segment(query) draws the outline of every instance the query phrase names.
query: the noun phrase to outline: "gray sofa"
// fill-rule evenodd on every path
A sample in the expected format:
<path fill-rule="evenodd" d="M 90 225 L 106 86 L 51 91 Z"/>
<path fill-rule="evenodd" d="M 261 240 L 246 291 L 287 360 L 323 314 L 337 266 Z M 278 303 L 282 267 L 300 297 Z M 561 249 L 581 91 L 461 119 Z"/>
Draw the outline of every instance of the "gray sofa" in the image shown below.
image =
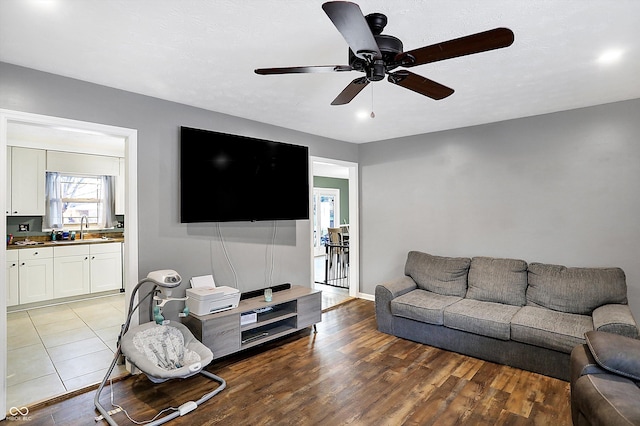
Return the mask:
<path fill-rule="evenodd" d="M 421 343 L 570 381 L 570 354 L 574 347 L 585 343 L 584 333 L 593 330 L 605 331 L 639 339 L 638 326 L 627 303 L 627 291 L 625 273 L 619 268 L 573 268 L 557 265 L 526 262 L 518 259 L 443 257 L 411 250 L 408 254 L 403 277 L 378 285 L 375 290 L 375 305 L 377 325 L 380 331 Z"/>

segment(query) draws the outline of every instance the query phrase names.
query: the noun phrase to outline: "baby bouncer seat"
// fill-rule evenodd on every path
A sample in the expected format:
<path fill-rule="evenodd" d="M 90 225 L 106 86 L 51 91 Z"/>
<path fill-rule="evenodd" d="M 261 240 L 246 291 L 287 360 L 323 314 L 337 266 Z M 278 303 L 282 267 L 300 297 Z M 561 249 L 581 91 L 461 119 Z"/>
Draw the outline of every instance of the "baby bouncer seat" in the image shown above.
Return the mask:
<path fill-rule="evenodd" d="M 160 383 L 173 379 L 184 379 L 197 374 L 201 374 L 217 383 L 216 388 L 204 395 L 196 401 L 188 401 L 176 408 L 170 407 L 163 410 L 151 420 L 142 422 L 147 425 L 159 425 L 190 412 L 223 390 L 226 386 L 224 379 L 203 369 L 213 360 L 213 354 L 210 349 L 196 339 L 186 326 L 180 323 L 157 320 L 129 328 L 132 314 L 146 298 L 154 295 L 159 290 L 176 287 L 180 284 L 182 278 L 173 270 L 161 270 L 150 273 L 136 285 L 131 295 L 128 314 L 118 339 L 118 347 L 110 367 L 104 377 L 95 395 L 94 404 L 101 415 L 110 425 L 118 426 L 111 415 L 116 411 L 123 411 L 130 419 L 136 423 L 123 408 L 112 403 L 118 410 L 107 411 L 100 402 L 100 395 L 120 357 L 124 356 L 130 365 L 132 372 L 139 371 L 145 374 L 152 383 Z M 149 281 L 154 284 L 152 290 L 133 307 L 135 297 L 141 285 Z M 157 418 L 166 411 L 173 411 L 163 417 Z"/>

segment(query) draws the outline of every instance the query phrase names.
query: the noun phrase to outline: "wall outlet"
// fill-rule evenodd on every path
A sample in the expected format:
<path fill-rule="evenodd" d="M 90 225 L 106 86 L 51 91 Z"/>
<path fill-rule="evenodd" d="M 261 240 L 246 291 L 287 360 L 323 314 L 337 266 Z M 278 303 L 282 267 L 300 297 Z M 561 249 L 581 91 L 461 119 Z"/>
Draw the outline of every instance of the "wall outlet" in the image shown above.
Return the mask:
<path fill-rule="evenodd" d="M 30 225 L 28 223 L 18 224 L 18 231 L 21 232 L 25 232 L 29 231 L 29 227 Z"/>

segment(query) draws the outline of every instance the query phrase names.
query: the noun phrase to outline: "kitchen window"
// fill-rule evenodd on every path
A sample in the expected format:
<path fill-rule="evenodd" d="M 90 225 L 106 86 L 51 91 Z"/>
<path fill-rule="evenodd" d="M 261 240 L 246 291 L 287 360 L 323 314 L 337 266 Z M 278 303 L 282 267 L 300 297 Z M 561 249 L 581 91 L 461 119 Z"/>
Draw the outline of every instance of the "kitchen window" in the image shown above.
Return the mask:
<path fill-rule="evenodd" d="M 94 229 L 101 229 L 112 228 L 115 223 L 115 180 L 113 176 L 103 176 L 68 174 L 56 172 L 46 172 L 46 213 L 43 223 L 43 229 L 80 229 L 81 218 L 86 215 L 90 227 Z"/>

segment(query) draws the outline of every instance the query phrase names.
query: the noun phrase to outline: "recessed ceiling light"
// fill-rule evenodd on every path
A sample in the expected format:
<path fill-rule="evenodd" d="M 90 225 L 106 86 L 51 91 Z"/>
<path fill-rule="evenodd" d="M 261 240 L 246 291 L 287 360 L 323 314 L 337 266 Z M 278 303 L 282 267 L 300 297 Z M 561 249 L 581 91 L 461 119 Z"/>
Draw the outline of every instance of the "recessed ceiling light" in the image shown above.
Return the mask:
<path fill-rule="evenodd" d="M 56 0 L 31 0 L 31 4 L 43 10 L 51 10 L 57 7 L 58 5 L 58 1 Z"/>
<path fill-rule="evenodd" d="M 623 51 L 620 49 L 612 49 L 604 52 L 598 59 L 599 62 L 604 64 L 608 64 L 613 63 L 617 61 L 622 57 Z"/>

